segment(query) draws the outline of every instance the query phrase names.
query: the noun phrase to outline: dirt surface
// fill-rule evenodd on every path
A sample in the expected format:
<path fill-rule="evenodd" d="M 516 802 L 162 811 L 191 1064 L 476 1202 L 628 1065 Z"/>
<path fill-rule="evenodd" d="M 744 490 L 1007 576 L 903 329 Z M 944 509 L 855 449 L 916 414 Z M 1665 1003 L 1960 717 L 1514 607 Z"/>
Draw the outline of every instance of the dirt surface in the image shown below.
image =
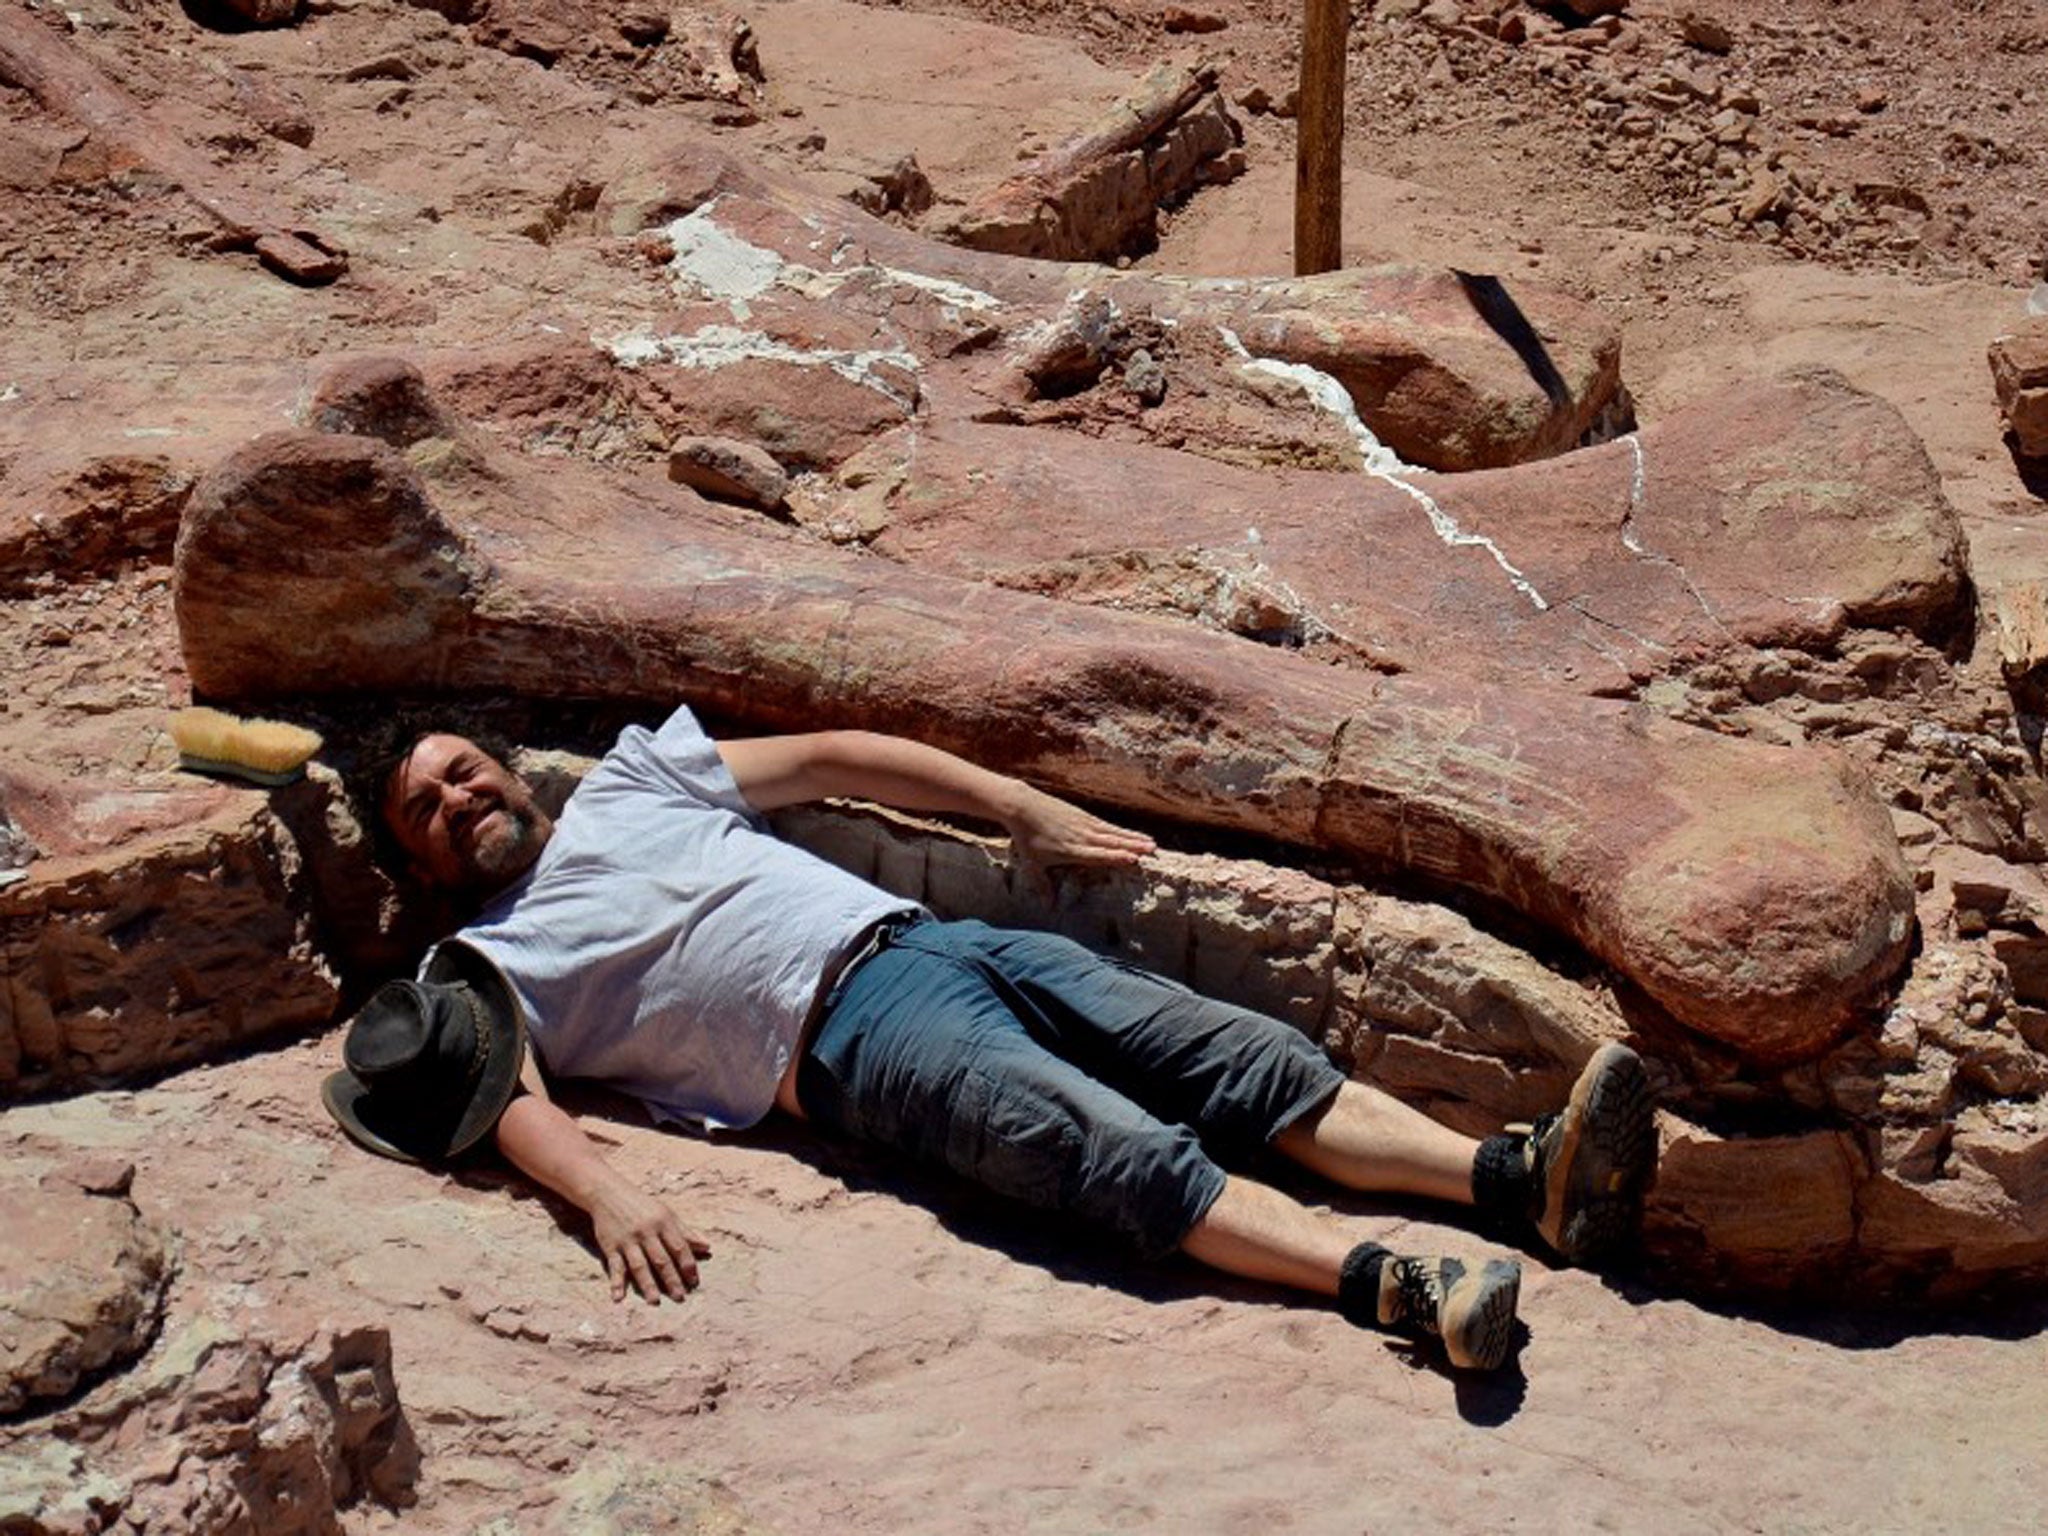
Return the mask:
<path fill-rule="evenodd" d="M 687 1212 L 715 1246 L 702 1291 L 683 1307 L 608 1303 L 594 1261 L 561 1230 L 572 1219 L 492 1173 L 452 1179 L 382 1166 L 342 1143 L 310 1109 L 333 1048 L 324 1040 L 185 1075 L 150 1091 L 8 1112 L 8 1158 L 28 1171 L 82 1148 L 135 1160 L 137 1205 L 181 1232 L 186 1297 L 228 1288 L 278 1314 L 389 1326 L 400 1399 L 422 1445 L 421 1504 L 407 1515 L 357 1510 L 350 1530 L 814 1530 L 1347 1532 L 1387 1529 L 1422 1518 L 1446 1530 L 2029 1530 L 2040 1498 L 2041 1307 L 1973 1317 L 1905 1337 L 1834 1318 L 1748 1320 L 1528 1261 L 1522 1299 L 1528 1332 L 1515 1367 L 1488 1381 L 1457 1380 L 1384 1338 L 1179 1263 L 1155 1269 L 1080 1258 L 1055 1230 L 990 1210 L 961 1187 L 908 1179 L 856 1153 L 770 1132 L 706 1148 L 620 1119 L 589 1119 L 623 1168 Z M 1388 1223 L 1389 1242 L 1483 1255 L 1479 1239 L 1414 1214 Z"/>
<path fill-rule="evenodd" d="M 1939 1320 L 1732 1316 L 1529 1261 L 1519 1365 L 1491 1383 L 1460 1382 L 1327 1314 L 1195 1275 L 1079 1259 L 1055 1232 L 987 1211 L 967 1195 L 775 1133 L 705 1148 L 590 1104 L 624 1167 L 687 1211 L 717 1245 L 704 1291 L 684 1308 L 611 1307 L 569 1218 L 493 1175 L 451 1180 L 377 1163 L 345 1146 L 314 1108 L 332 1036 L 123 1092 L 7 1110 L 0 1145 L 29 1174 L 85 1150 L 134 1160 L 136 1205 L 181 1235 L 172 1302 L 227 1287 L 278 1312 L 389 1326 L 399 1392 L 424 1453 L 416 1509 L 346 1511 L 351 1530 L 1354 1531 L 1425 1520 L 1442 1529 L 2024 1530 L 2039 1524 L 2046 1309 L 2034 1300 Z M 630 45 L 574 33 L 549 66 L 397 0 L 339 0 L 280 30 L 230 30 L 195 1 L 91 0 L 40 7 L 171 132 L 350 251 L 350 274 L 326 288 L 285 284 L 245 252 L 212 251 L 213 225 L 147 169 L 111 175 L 83 133 L 0 86 L 0 464 L 32 456 L 36 410 L 95 399 L 147 453 L 257 415 L 283 426 L 301 401 L 274 391 L 278 362 L 322 354 L 624 330 L 630 250 L 580 246 L 601 177 L 671 112 L 720 134 L 731 147 L 837 186 L 913 152 L 946 207 L 1102 111 L 1158 58 L 1218 60 L 1228 98 L 1292 88 L 1296 9 L 1259 3 L 856 6 L 816 0 L 745 4 L 765 76 L 754 103 L 636 101 Z M 2038 160 L 2048 139 L 2048 6 L 2029 0 L 1644 4 L 1611 44 L 1507 43 L 1470 20 L 1519 10 L 1465 5 L 1456 22 L 1389 0 L 1362 9 L 1351 57 L 1345 258 L 1429 260 L 1562 286 L 1624 323 L 1624 375 L 1645 419 L 1759 371 L 1822 362 L 1896 405 L 1921 437 L 1969 531 L 1980 593 L 2048 573 L 2048 520 L 2003 443 L 1984 347 L 2023 314 L 2048 248 Z M 162 760 L 155 710 L 182 699 L 160 567 L 10 599 L 0 654 L 0 749 L 51 771 Z M 1145 267 L 1234 276 L 1287 268 L 1293 123 L 1245 106 L 1247 174 L 1177 209 Z M 1481 1253 L 1479 1240 L 1409 1212 L 1388 1241 Z"/>

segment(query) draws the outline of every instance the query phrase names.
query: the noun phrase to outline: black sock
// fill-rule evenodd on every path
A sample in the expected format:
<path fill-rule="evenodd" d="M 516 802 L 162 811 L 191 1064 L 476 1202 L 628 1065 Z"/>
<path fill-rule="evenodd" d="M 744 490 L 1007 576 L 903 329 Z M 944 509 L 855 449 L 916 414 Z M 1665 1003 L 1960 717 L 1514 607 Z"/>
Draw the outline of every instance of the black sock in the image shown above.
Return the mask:
<path fill-rule="evenodd" d="M 1530 1205 L 1529 1173 L 1525 1152 L 1526 1137 L 1514 1134 L 1498 1134 L 1481 1141 L 1474 1163 L 1472 1179 L 1475 1206 L 1484 1214 L 1517 1218 L 1525 1217 Z"/>
<path fill-rule="evenodd" d="M 1367 1242 L 1354 1246 L 1341 1265 L 1337 1296 L 1337 1309 L 1346 1320 L 1360 1327 L 1379 1327 L 1380 1273 L 1386 1260 L 1392 1257 L 1391 1251 L 1376 1243 Z"/>

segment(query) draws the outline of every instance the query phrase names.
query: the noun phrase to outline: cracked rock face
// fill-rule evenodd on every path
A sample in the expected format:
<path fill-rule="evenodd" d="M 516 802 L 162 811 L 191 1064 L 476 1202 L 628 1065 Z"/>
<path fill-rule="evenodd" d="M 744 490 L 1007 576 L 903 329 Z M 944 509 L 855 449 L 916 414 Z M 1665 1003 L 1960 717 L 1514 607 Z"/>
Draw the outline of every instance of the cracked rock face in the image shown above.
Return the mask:
<path fill-rule="evenodd" d="M 604 339 L 616 358 L 647 373 L 691 433 L 764 438 L 760 423 L 812 388 L 796 415 L 825 423 L 862 405 L 875 417 L 930 399 L 929 415 L 1084 425 L 1222 456 L 1235 451 L 1284 461 L 1297 427 L 1248 434 L 1242 417 L 1259 414 L 1255 390 L 1236 379 L 1243 354 L 1313 369 L 1338 381 L 1377 440 L 1410 462 L 1450 471 L 1520 463 L 1572 448 L 1625 410 L 1618 341 L 1609 323 L 1555 291 L 1418 266 L 1355 269 L 1304 279 L 1193 279 L 1015 258 L 938 243 L 756 170 L 694 139 L 651 152 L 613 177 L 596 209 L 601 224 L 662 262 L 676 303 L 659 330 L 644 325 Z M 1100 402 L 1138 350 L 1164 370 L 1163 409 Z"/>
<path fill-rule="evenodd" d="M 197 1315 L 169 1332 L 147 1361 L 69 1408 L 25 1426 L 0 1427 L 6 1470 L 0 1477 L 0 1523 L 27 1536 L 91 1536 L 111 1530 L 145 1530 L 177 1536 L 233 1531 L 255 1536 L 339 1536 L 342 1510 L 368 1503 L 394 1508 L 412 1504 L 419 1471 L 418 1448 L 399 1403 L 388 1332 L 382 1327 L 307 1326 L 295 1337 L 281 1318 L 231 1317 L 234 1302 L 219 1292 L 203 1299 Z"/>
<path fill-rule="evenodd" d="M 1156 449 L 1090 443 L 1056 455 L 1000 426 L 941 424 L 883 438 L 840 471 L 835 495 L 813 495 L 809 521 L 903 563 L 1072 601 L 1167 614 L 1356 668 L 1456 674 L 1622 696 L 1711 656 L 1771 647 L 1827 648 L 1851 628 L 1904 628 L 1941 642 L 1968 618 L 1967 561 L 1960 528 L 1919 445 L 1895 410 L 1830 374 L 1806 373 L 1712 395 L 1617 443 L 1517 469 L 1441 477 L 1390 462 L 1353 477 L 1220 467 Z"/>
<path fill-rule="evenodd" d="M 0 1416 L 44 1410 L 74 1395 L 87 1380 L 138 1355 L 155 1337 L 171 1267 L 162 1233 L 142 1218 L 126 1197 L 125 1180 L 116 1180 L 106 1193 L 90 1193 L 60 1179 L 41 1189 L 15 1177 L 0 1175 L 0 1307 Z"/>
<path fill-rule="evenodd" d="M 90 836 L 94 844 L 29 866 L 30 878 L 0 888 L 0 1098 L 121 1080 L 215 1054 L 234 1044 L 302 1028 L 330 1016 L 337 998 L 335 978 L 313 945 L 309 912 L 296 887 L 297 855 L 253 798 L 215 789 L 173 791 L 161 796 L 106 797 L 128 802 L 111 807 L 91 796 L 52 791 L 43 801 L 46 848 L 61 835 Z M 193 823 L 159 828 L 152 821 L 197 813 Z"/>

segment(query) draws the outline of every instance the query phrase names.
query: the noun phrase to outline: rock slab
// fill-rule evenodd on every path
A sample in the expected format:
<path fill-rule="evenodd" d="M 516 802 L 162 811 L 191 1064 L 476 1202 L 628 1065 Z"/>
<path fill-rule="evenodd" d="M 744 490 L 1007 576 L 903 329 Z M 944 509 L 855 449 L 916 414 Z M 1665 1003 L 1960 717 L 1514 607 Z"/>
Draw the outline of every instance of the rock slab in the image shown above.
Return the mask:
<path fill-rule="evenodd" d="M 0 1183 L 0 1377 L 0 1416 L 50 1408 L 68 1397 L 96 1373 L 136 1357 L 155 1337 L 170 1271 L 163 1234 L 141 1216 L 123 1192 L 95 1194 L 72 1185 L 41 1189 L 8 1176 Z"/>
<path fill-rule="evenodd" d="M 2025 458 L 2048 458 L 2048 317 L 2029 319 L 2020 329 L 2000 337 L 1990 345 L 1989 360 L 1999 404 L 2018 452 Z"/>
<path fill-rule="evenodd" d="M 30 1427 L 0 1427 L 0 1527 L 14 1536 L 93 1536 L 109 1530 L 144 1530 L 164 1536 L 205 1536 L 230 1531 L 252 1536 L 340 1536 L 342 1510 L 371 1500 L 390 1509 L 414 1503 L 421 1454 L 398 1399 L 389 1332 L 382 1326 L 309 1325 L 294 1335 L 281 1318 L 239 1314 L 223 1290 L 202 1297 L 204 1311 L 172 1330 L 140 1368 L 104 1384 L 78 1404 Z"/>
<path fill-rule="evenodd" d="M 35 861 L 25 879 L 0 888 L 0 1102 L 25 1094 L 102 1084 L 205 1058 L 228 1045 L 322 1023 L 332 1015 L 339 992 L 315 942 L 306 900 L 293 886 L 297 857 L 253 793 L 202 822 L 142 836 L 122 845 Z"/>

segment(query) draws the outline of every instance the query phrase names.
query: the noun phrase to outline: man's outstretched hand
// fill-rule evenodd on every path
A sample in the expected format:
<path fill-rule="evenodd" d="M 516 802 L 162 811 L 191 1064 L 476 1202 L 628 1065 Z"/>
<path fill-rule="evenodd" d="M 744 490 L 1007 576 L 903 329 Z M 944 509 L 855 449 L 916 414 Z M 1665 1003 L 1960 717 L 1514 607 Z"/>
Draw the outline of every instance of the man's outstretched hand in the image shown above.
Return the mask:
<path fill-rule="evenodd" d="M 621 1179 L 598 1195 L 590 1207 L 594 1236 L 609 1278 L 613 1301 L 624 1300 L 629 1285 L 650 1304 L 664 1296 L 680 1302 L 699 1284 L 698 1260 L 711 1256 L 710 1244 L 700 1235 L 685 1227 L 667 1204 Z"/>
<path fill-rule="evenodd" d="M 1055 796 L 1025 785 L 1019 805 L 1007 821 L 1014 849 L 1025 857 L 1042 866 L 1071 865 L 1122 867 L 1134 865 L 1157 848 L 1152 837 L 1118 826 Z"/>
<path fill-rule="evenodd" d="M 682 1224 L 670 1207 L 617 1172 L 575 1121 L 551 1100 L 530 1054 L 521 1081 L 526 1090 L 513 1098 L 494 1129 L 498 1147 L 514 1165 L 547 1188 L 573 1202 L 588 1215 L 615 1302 L 624 1298 L 629 1284 L 651 1304 L 665 1296 L 680 1302 L 699 1284 L 698 1260 L 711 1256 L 708 1241 Z"/>

